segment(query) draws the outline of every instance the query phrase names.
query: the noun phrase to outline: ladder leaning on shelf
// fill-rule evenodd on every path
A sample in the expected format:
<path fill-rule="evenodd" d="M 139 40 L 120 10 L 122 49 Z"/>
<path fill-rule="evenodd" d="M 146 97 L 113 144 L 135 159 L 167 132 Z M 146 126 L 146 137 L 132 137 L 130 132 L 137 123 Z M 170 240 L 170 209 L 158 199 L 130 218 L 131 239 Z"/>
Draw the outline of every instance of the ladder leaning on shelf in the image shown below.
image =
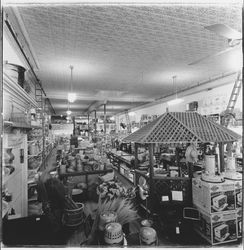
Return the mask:
<path fill-rule="evenodd" d="M 232 116 L 233 117 L 235 116 L 233 112 L 234 110 L 235 105 L 241 89 L 242 83 L 241 71 L 239 71 L 237 77 L 236 81 L 235 81 L 229 101 L 226 109 L 221 115 L 221 124 L 226 127 L 227 127 L 230 121 L 230 117 Z"/>
<path fill-rule="evenodd" d="M 127 132 L 130 133 L 131 133 L 131 127 L 129 115 L 128 111 L 127 110 L 125 114 L 126 120 Z"/>

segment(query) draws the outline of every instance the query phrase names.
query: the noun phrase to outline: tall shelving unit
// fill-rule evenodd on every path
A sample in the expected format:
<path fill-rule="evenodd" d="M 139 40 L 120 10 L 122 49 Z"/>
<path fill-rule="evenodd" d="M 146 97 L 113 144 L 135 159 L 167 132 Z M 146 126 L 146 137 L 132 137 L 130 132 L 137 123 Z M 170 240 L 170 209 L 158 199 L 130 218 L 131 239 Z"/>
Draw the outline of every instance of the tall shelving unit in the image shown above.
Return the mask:
<path fill-rule="evenodd" d="M 5 206 L 3 210 L 2 217 L 7 215 L 13 207 L 15 215 L 13 216 L 8 216 L 8 218 L 24 217 L 28 215 L 28 191 L 31 186 L 35 185 L 35 181 L 34 177 L 37 172 L 46 168 L 46 161 L 52 150 L 53 144 L 46 145 L 46 136 L 45 132 L 49 124 L 45 124 L 45 112 L 48 113 L 51 105 L 48 99 L 44 99 L 43 89 L 41 87 L 40 83 L 36 82 L 33 86 L 34 90 L 32 92 L 28 93 L 17 83 L 15 78 L 7 71 L 3 71 L 3 147 L 3 151 L 7 148 L 12 148 L 12 151 L 15 156 L 13 164 L 15 168 L 14 172 L 10 175 L 3 175 L 2 190 L 11 193 L 12 197 L 12 201 L 8 203 L 8 206 Z M 32 124 L 30 112 L 31 109 L 39 110 L 41 121 L 37 126 Z M 38 148 L 35 152 L 30 150 L 31 143 L 36 143 L 38 140 Z M 35 167 L 29 165 L 31 160 L 32 160 L 36 163 Z M 30 134 L 39 131 L 35 137 L 34 135 L 30 140 Z M 34 91 L 35 95 L 32 94 Z"/>
<path fill-rule="evenodd" d="M 2 191 L 6 190 L 12 194 L 12 200 L 1 215 L 4 216 L 13 208 L 16 215 L 11 217 L 22 217 L 27 216 L 28 204 L 27 182 L 28 178 L 28 152 L 27 135 L 28 131 L 32 129 L 32 126 L 25 121 L 25 115 L 26 111 L 30 106 L 35 108 L 39 107 L 34 98 L 27 93 L 21 86 L 16 83 L 14 79 L 4 72 L 3 73 L 3 146 L 3 151 L 7 148 L 12 148 L 12 151 L 15 157 L 13 163 L 12 163 L 15 169 L 13 173 L 9 175 L 4 175 L 2 179 Z M 22 119 L 13 119 L 13 113 L 16 114 L 23 115 Z"/>

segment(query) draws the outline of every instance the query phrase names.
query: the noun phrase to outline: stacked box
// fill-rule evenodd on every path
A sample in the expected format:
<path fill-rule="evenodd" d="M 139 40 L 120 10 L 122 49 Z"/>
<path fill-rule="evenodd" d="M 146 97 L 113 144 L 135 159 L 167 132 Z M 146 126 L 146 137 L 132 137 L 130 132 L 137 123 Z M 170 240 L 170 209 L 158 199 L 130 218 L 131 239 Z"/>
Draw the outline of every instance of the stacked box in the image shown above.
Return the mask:
<path fill-rule="evenodd" d="M 237 215 L 235 211 L 234 211 L 227 213 L 218 213 L 210 214 L 201 209 L 198 209 L 200 213 L 200 221 L 195 222 L 194 227 L 197 232 L 210 243 L 213 245 L 221 244 L 229 242 L 232 242 L 237 240 Z"/>
<path fill-rule="evenodd" d="M 193 203 L 197 208 L 201 209 L 207 213 L 212 214 L 221 212 L 224 213 L 228 213 L 232 211 L 235 211 L 236 207 L 235 191 L 235 187 L 234 182 L 229 180 L 225 180 L 225 182 L 221 183 L 211 183 L 202 181 L 200 177 L 196 177 L 198 178 L 193 178 L 192 183 L 192 187 Z"/>
<path fill-rule="evenodd" d="M 235 193 L 236 207 L 237 209 L 242 207 L 242 180 L 238 180 L 240 181 L 234 181 L 235 185 Z"/>
<path fill-rule="evenodd" d="M 236 212 L 237 214 L 237 237 L 239 238 L 243 237 L 242 236 L 243 230 L 242 232 L 243 227 L 242 229 L 243 223 L 243 212 L 242 208 L 238 208 L 236 211 L 238 212 Z"/>

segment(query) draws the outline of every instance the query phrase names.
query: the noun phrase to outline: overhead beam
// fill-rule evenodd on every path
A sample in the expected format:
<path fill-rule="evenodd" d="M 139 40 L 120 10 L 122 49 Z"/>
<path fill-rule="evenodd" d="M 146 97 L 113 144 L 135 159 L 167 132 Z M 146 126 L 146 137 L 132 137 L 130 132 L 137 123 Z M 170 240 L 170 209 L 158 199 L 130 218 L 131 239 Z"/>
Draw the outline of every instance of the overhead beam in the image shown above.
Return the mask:
<path fill-rule="evenodd" d="M 102 100 L 104 101 L 97 101 L 93 103 L 89 106 L 87 110 L 84 111 L 84 113 L 88 113 L 87 114 L 93 111 L 97 110 L 97 108 L 98 108 L 102 105 L 107 104 L 107 100 Z"/>
<path fill-rule="evenodd" d="M 204 81 L 196 83 L 195 85 L 188 87 L 185 88 L 178 91 L 178 96 L 179 98 L 194 94 L 211 89 L 222 86 L 232 83 L 235 80 L 237 72 L 233 71 L 234 72 L 224 73 L 223 74 L 213 77 L 212 77 Z M 145 104 L 141 105 L 131 109 L 130 111 L 136 111 L 147 108 L 151 107 L 157 104 L 165 103 L 175 97 L 175 94 L 170 94 L 154 100 L 155 101 Z M 128 111 L 123 111 L 123 112 L 116 114 L 119 115 L 123 115 Z"/>
<path fill-rule="evenodd" d="M 146 103 L 151 102 L 155 100 L 154 98 L 140 97 L 115 97 L 111 96 L 107 101 L 112 102 L 129 102 L 138 103 L 136 102 L 142 103 Z M 77 101 L 81 100 L 84 101 L 90 101 L 94 100 L 103 102 L 104 101 L 104 97 L 100 96 L 88 95 L 81 95 L 77 94 Z M 67 93 L 60 94 L 50 91 L 49 90 L 48 96 L 50 99 L 55 100 L 63 100 L 67 99 Z"/>

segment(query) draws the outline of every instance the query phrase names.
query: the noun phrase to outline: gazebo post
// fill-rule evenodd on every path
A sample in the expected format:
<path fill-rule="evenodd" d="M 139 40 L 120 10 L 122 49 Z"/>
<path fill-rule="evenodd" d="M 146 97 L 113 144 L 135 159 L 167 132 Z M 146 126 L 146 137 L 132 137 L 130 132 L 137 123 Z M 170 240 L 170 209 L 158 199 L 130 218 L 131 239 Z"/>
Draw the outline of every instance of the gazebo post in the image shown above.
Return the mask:
<path fill-rule="evenodd" d="M 149 176 L 150 190 L 150 196 L 152 196 L 153 192 L 153 177 L 154 173 L 153 166 L 154 166 L 153 161 L 153 145 L 151 142 L 149 145 L 149 158 L 150 172 Z"/>
<path fill-rule="evenodd" d="M 180 164 L 179 149 L 177 145 L 176 146 L 175 151 L 176 163 L 179 170 L 178 173 L 179 173 L 179 177 L 181 177 L 181 171 Z"/>
<path fill-rule="evenodd" d="M 224 144 L 225 143 L 221 142 L 219 144 L 219 152 L 220 156 L 219 154 L 220 164 L 220 168 L 219 168 L 221 173 L 225 171 L 224 162 Z"/>
<path fill-rule="evenodd" d="M 135 169 L 137 169 L 138 165 L 138 143 L 135 142 L 135 154 L 134 152 L 135 160 Z"/>

